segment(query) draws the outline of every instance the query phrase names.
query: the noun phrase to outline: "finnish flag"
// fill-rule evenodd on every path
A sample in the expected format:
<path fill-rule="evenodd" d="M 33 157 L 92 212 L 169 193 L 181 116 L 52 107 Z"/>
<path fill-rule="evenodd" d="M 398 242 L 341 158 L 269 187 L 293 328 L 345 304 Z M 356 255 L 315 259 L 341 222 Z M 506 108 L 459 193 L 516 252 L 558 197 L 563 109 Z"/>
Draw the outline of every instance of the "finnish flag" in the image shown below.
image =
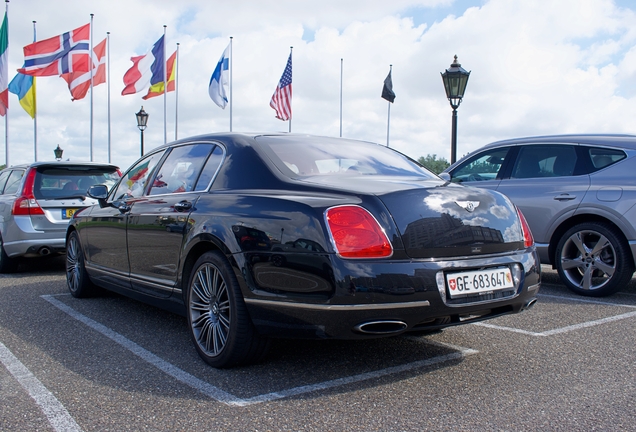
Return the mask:
<path fill-rule="evenodd" d="M 225 108 L 228 102 L 227 92 L 226 90 L 229 84 L 229 69 L 230 45 L 228 45 L 218 63 L 211 77 L 209 85 L 209 94 L 211 98 L 217 105 L 223 109 Z"/>

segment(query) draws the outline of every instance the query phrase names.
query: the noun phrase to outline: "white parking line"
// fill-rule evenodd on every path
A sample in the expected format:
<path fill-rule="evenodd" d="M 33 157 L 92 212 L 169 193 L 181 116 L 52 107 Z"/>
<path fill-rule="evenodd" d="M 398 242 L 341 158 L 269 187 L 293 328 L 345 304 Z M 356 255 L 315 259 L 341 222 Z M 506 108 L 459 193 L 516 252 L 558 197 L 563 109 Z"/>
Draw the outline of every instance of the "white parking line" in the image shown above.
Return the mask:
<path fill-rule="evenodd" d="M 54 430 L 62 432 L 83 431 L 64 407 L 42 383 L 30 372 L 28 368 L 21 363 L 5 345 L 0 342 L 0 361 L 10 373 L 35 401 L 39 406 Z"/>
<path fill-rule="evenodd" d="M 624 319 L 631 318 L 636 316 L 636 311 L 623 314 L 617 315 L 597 320 L 585 322 L 573 325 L 555 329 L 542 332 L 533 332 L 515 328 L 503 326 L 498 326 L 493 324 L 481 322 L 474 323 L 473 325 L 507 331 L 537 337 L 545 337 L 577 330 L 584 328 L 600 325 Z M 541 294 L 538 296 L 564 300 L 568 300 L 573 302 L 603 305 L 627 308 L 636 308 L 636 306 L 608 302 L 604 301 L 579 298 L 566 297 L 546 294 Z"/>
<path fill-rule="evenodd" d="M 239 398 L 193 376 L 159 357 L 118 333 L 78 312 L 51 295 L 42 295 L 41 297 L 62 311 L 112 340 L 147 362 L 153 365 L 172 377 L 198 391 L 222 403 L 232 406 L 247 406 L 311 392 L 322 390 L 381 377 L 463 358 L 468 355 L 477 354 L 476 350 L 426 340 L 422 342 L 455 350 L 456 352 L 406 364 L 351 376 L 288 389 L 247 398 Z"/>

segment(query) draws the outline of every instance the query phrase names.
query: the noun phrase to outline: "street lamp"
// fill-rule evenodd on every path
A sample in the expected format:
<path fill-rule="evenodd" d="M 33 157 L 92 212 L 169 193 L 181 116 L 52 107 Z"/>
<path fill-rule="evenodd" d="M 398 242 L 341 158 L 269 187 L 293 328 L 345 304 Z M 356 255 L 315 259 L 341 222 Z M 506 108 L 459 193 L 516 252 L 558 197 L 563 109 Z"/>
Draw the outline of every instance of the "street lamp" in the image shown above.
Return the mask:
<path fill-rule="evenodd" d="M 456 161 L 457 139 L 457 110 L 462 100 L 470 73 L 463 69 L 457 60 L 457 55 L 455 55 L 454 60 L 449 69 L 442 73 L 441 73 L 447 97 L 453 110 L 452 119 L 451 161 L 449 162 L 452 164 Z"/>
<path fill-rule="evenodd" d="M 60 148 L 59 143 L 56 148 L 55 147 L 54 152 L 56 160 L 60 161 L 62 158 L 63 153 L 63 149 Z"/>
<path fill-rule="evenodd" d="M 140 111 L 136 113 L 137 125 L 140 131 L 141 135 L 141 156 L 143 156 L 144 152 L 144 131 L 146 128 L 149 115 L 150 114 L 146 113 L 142 105 Z"/>

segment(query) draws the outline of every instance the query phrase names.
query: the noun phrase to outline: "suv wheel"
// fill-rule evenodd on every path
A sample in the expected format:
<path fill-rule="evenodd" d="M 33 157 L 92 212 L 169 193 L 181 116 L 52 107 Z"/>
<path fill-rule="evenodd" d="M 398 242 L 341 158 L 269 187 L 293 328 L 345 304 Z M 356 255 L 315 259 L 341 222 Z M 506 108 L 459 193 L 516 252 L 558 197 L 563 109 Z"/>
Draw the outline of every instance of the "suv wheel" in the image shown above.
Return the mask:
<path fill-rule="evenodd" d="M 629 282 L 634 272 L 634 263 L 626 243 L 613 227 L 605 223 L 591 222 L 576 225 L 567 231 L 561 238 L 557 245 L 555 260 L 559 275 L 563 283 L 571 290 L 581 295 L 600 297 L 615 293 Z"/>

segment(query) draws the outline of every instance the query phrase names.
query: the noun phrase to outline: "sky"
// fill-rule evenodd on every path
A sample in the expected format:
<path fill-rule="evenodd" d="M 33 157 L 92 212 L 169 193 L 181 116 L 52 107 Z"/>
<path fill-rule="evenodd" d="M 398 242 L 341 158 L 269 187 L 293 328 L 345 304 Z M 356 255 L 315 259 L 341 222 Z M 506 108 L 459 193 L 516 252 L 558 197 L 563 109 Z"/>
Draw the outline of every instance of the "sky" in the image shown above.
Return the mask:
<path fill-rule="evenodd" d="M 320 0 L 235 0 L 231 2 L 204 0 L 57 0 L 13 0 L 8 3 L 9 31 L 9 81 L 24 61 L 22 47 L 33 41 L 33 20 L 39 41 L 85 25 L 93 18 L 93 40 L 95 45 L 110 33 L 109 83 L 96 86 L 93 93 L 93 138 L 91 151 L 91 97 L 72 102 L 65 81 L 58 77 L 42 77 L 37 80 L 37 160 L 52 160 L 57 144 L 64 150 L 63 159 L 103 162 L 110 161 L 124 169 L 140 157 L 140 134 L 134 114 L 142 107 L 150 114 L 143 144 L 147 151 L 164 143 L 164 96 L 141 100 L 145 92 L 122 96 L 123 76 L 132 64 L 130 57 L 145 54 L 165 31 L 168 56 L 179 46 L 178 101 L 174 91 L 166 95 L 166 140 L 230 130 L 230 107 L 221 110 L 208 95 L 210 76 L 232 36 L 232 130 L 236 132 L 288 132 L 289 123 L 277 119 L 269 104 L 293 46 L 293 72 L 292 133 L 340 136 L 341 124 L 343 137 L 376 142 L 388 145 L 415 159 L 428 155 L 450 160 L 452 110 L 445 94 L 440 73 L 449 68 L 455 54 L 464 69 L 471 72 L 464 98 L 458 110 L 457 149 L 458 158 L 492 141 L 524 136 L 570 133 L 636 133 L 633 117 L 636 113 L 636 3 L 632 0 Z M 10 94 L 8 121 L 0 126 L 8 140 L 9 166 L 34 161 L 34 122 L 21 107 L 15 94 Z M 395 102 L 391 104 L 381 98 L 382 86 L 391 66 Z M 6 160 L 6 144 L 0 147 L 0 163 Z"/>

